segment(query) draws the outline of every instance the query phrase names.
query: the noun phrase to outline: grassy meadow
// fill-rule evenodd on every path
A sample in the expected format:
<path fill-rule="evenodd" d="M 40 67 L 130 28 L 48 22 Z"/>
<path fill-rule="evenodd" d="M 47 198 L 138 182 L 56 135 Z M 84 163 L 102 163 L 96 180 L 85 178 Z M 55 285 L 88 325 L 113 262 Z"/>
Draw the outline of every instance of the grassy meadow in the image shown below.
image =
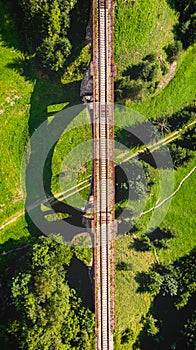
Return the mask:
<path fill-rule="evenodd" d="M 115 12 L 115 31 L 114 35 L 115 39 L 115 59 L 117 66 L 117 74 L 119 75 L 129 66 L 133 64 L 137 64 L 143 57 L 150 53 L 155 53 L 160 54 L 165 57 L 164 47 L 173 42 L 174 38 L 173 28 L 177 21 L 177 14 L 170 6 L 166 0 L 161 1 L 157 0 L 143 0 L 135 1 L 129 0 L 125 2 L 124 0 L 118 0 Z"/>
<path fill-rule="evenodd" d="M 25 145 L 29 137 L 28 128 L 28 123 L 30 112 L 30 105 L 31 97 L 34 87 L 33 81 L 28 81 L 19 70 L 18 62 L 23 62 L 24 56 L 15 43 L 19 40 L 16 33 L 13 29 L 13 23 L 8 16 L 7 23 L 8 23 L 7 30 L 12 30 L 13 38 L 12 37 L 13 42 L 6 42 L 4 39 L 4 33 L 1 34 L 0 51 L 0 84 L 1 88 L 0 101 L 0 157 L 1 161 L 0 170 L 1 175 L 0 192 L 0 223 L 23 207 L 23 201 L 20 186 L 20 167 Z"/>
<path fill-rule="evenodd" d="M 128 350 L 136 340 L 143 326 L 141 320 L 147 313 L 150 309 L 153 298 L 151 294 L 147 292 L 143 293 L 139 292 L 139 282 L 138 273 L 145 272 L 156 263 L 156 258 L 153 251 L 148 251 L 144 252 L 136 250 L 133 245 L 135 236 L 140 237 L 146 232 L 146 228 L 151 215 L 148 214 L 136 223 L 137 228 L 135 232 L 127 235 L 118 239 L 116 243 L 117 257 L 116 255 L 117 265 L 117 282 L 116 286 L 117 292 L 117 321 L 116 344 L 116 349 Z M 167 240 L 167 249 L 162 248 L 156 250 L 161 264 L 166 265 L 187 254 L 194 248 L 196 244 L 195 235 L 196 217 L 194 212 L 195 210 L 193 195 L 195 186 L 195 174 L 194 172 L 183 185 L 179 192 L 173 198 L 167 214 L 160 225 L 160 229 L 165 229 L 175 233 L 175 238 Z M 176 189 L 183 178 L 193 169 L 196 164 L 196 157 L 190 161 L 186 167 L 179 167 L 175 172 L 175 185 L 174 190 Z M 128 344 L 121 344 L 121 336 L 128 326 L 133 332 L 133 337 Z M 152 207 L 154 201 L 149 204 L 148 202 L 146 207 Z M 122 261 L 127 267 L 121 269 Z"/>

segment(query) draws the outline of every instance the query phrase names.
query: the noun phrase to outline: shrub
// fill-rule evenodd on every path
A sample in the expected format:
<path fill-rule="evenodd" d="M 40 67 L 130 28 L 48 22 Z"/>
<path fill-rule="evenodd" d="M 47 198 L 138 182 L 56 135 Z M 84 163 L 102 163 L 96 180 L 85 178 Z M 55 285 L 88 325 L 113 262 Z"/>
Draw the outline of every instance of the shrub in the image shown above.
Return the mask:
<path fill-rule="evenodd" d="M 178 59 L 182 51 L 182 45 L 181 41 L 177 41 L 172 44 L 169 44 L 165 49 L 167 56 L 167 60 L 170 64 L 174 62 L 174 61 Z"/>
<path fill-rule="evenodd" d="M 157 320 L 158 319 L 156 319 L 151 315 L 153 314 L 148 314 L 145 320 L 145 325 L 146 331 L 149 336 L 154 336 L 159 332 L 159 328 L 156 326 Z"/>
<path fill-rule="evenodd" d="M 129 343 L 130 340 L 133 340 L 134 336 L 134 333 L 132 329 L 130 328 L 126 328 L 124 332 L 122 333 L 121 340 L 121 344 Z"/>
<path fill-rule="evenodd" d="M 163 280 L 163 276 L 162 276 L 158 273 L 154 271 L 150 271 L 149 273 L 143 273 L 145 272 L 140 273 L 139 277 L 140 285 L 140 290 L 143 292 L 147 291 L 151 293 L 153 295 L 157 295 L 159 292 L 160 291 Z"/>
<path fill-rule="evenodd" d="M 177 295 L 178 291 L 178 282 L 175 277 L 174 275 L 167 273 L 169 274 L 165 274 L 163 280 L 161 288 L 162 295 L 164 296 L 168 294 L 171 296 L 173 296 Z"/>
<path fill-rule="evenodd" d="M 194 311 L 192 315 L 188 320 L 186 324 L 184 326 L 182 333 L 185 337 L 186 341 L 186 345 L 187 344 L 189 348 L 196 348 L 196 341 L 195 337 L 196 331 L 196 311 Z"/>
<path fill-rule="evenodd" d="M 122 78 L 118 84 L 116 91 L 117 92 L 117 96 L 121 99 L 126 99 L 137 100 L 142 99 L 142 94 L 144 86 L 141 80 L 132 80 L 131 81 L 130 76 L 126 76 Z"/>
<path fill-rule="evenodd" d="M 172 143 L 169 147 L 170 152 L 175 169 L 176 168 L 180 166 L 185 164 L 191 157 L 191 151 L 188 149 L 184 148 L 180 146 L 175 143 Z"/>

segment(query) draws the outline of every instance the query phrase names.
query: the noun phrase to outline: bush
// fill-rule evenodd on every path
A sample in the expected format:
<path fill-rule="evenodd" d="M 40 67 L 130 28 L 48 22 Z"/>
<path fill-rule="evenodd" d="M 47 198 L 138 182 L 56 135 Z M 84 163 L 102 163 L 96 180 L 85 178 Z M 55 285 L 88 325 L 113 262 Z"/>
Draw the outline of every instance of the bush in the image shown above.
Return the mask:
<path fill-rule="evenodd" d="M 170 64 L 174 62 L 174 61 L 178 59 L 182 51 L 182 45 L 181 41 L 177 41 L 172 44 L 169 44 L 165 49 L 167 56 L 167 60 Z"/>
<path fill-rule="evenodd" d="M 156 326 L 157 320 L 158 319 L 156 319 L 151 315 L 153 314 L 148 314 L 145 320 L 145 324 L 146 332 L 148 335 L 149 336 L 154 336 L 159 332 L 159 328 Z"/>
<path fill-rule="evenodd" d="M 146 292 L 150 292 L 153 295 L 157 295 L 159 292 L 160 291 L 163 280 L 163 276 L 162 276 L 158 273 L 154 271 L 150 271 L 149 273 L 140 273 L 139 277 L 140 285 L 140 290 L 143 292 L 148 291 Z"/>
<path fill-rule="evenodd" d="M 124 332 L 122 333 L 121 340 L 121 344 L 129 343 L 130 340 L 133 340 L 134 336 L 134 333 L 132 329 L 130 328 L 126 328 Z"/>
<path fill-rule="evenodd" d="M 196 311 L 194 311 L 191 317 L 184 326 L 182 333 L 185 337 L 187 346 L 191 349 L 196 348 L 196 341 L 195 337 L 196 331 Z"/>
<path fill-rule="evenodd" d="M 162 295 L 164 296 L 170 294 L 168 295 L 173 296 L 177 295 L 178 291 L 178 282 L 175 277 L 174 275 L 167 273 L 169 274 L 165 274 L 163 280 L 161 288 Z"/>
<path fill-rule="evenodd" d="M 183 165 L 188 162 L 188 161 L 191 157 L 191 151 L 188 149 L 184 148 L 180 146 L 175 143 L 172 143 L 169 147 L 170 152 L 175 169 L 176 168 Z"/>
<path fill-rule="evenodd" d="M 141 80 L 131 80 L 129 76 L 124 76 L 118 83 L 117 90 L 116 88 L 117 96 L 121 99 L 125 99 L 138 100 L 142 99 L 143 92 L 144 86 Z"/>

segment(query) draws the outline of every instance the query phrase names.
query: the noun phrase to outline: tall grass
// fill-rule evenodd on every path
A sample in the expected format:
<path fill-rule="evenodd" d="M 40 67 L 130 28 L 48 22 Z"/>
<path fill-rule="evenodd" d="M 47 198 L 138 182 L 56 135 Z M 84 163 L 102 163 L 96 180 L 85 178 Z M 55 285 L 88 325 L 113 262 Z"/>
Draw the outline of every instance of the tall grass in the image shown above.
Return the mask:
<path fill-rule="evenodd" d="M 158 1 L 160 0 L 139 0 L 135 1 L 129 0 L 125 1 L 123 0 L 119 0 L 116 7 L 115 17 L 115 59 L 119 76 L 126 67 L 137 63 L 146 55 L 150 53 L 155 53 L 165 55 L 163 48 L 173 41 L 174 37 L 173 28 L 177 21 L 177 16 L 174 10 L 171 8 L 166 0 Z"/>

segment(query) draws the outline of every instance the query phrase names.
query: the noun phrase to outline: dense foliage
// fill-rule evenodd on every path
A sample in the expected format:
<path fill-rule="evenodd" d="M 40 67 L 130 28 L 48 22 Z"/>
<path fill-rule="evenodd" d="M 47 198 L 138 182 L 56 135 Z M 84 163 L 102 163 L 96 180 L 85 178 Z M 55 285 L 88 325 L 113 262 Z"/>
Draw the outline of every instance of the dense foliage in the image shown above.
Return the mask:
<path fill-rule="evenodd" d="M 13 302 L 16 308 L 18 317 L 12 323 L 9 330 L 10 334 L 15 334 L 19 342 L 19 348 L 24 349 L 32 350 L 39 349 L 49 350 L 53 349 L 64 350 L 72 348 L 77 349 L 90 349 L 93 341 L 94 327 L 93 314 L 87 309 L 83 307 L 74 290 L 71 290 L 67 282 L 65 268 L 69 263 L 72 256 L 71 248 L 64 244 L 60 236 L 55 236 L 55 241 L 45 237 L 41 237 L 38 242 L 33 247 L 32 260 L 28 270 L 21 272 L 13 279 L 11 289 Z"/>
<path fill-rule="evenodd" d="M 138 100 L 142 100 L 144 96 L 151 92 L 151 93 L 155 91 L 161 79 L 162 73 L 162 67 L 160 62 L 157 58 L 156 54 L 150 54 L 143 58 L 143 59 L 139 64 L 130 66 L 123 72 L 122 78 L 117 81 L 116 86 L 116 98 L 121 100 L 124 99 Z"/>
<path fill-rule="evenodd" d="M 147 273 L 141 273 L 139 278 L 141 283 L 140 292 L 148 291 L 153 295 L 157 295 L 154 299 L 150 312 L 141 320 L 143 327 L 141 334 L 141 338 L 137 341 L 141 349 L 147 349 L 156 347 L 158 349 L 172 348 L 172 344 L 174 344 L 176 349 L 195 349 L 195 336 L 194 338 L 196 322 L 194 308 L 194 301 L 196 289 L 196 285 L 195 280 L 196 276 L 195 269 L 195 257 L 196 251 L 194 249 L 187 255 L 175 261 L 175 263 L 167 266 L 162 266 L 158 264 Z"/>
<path fill-rule="evenodd" d="M 36 52 L 37 56 L 44 67 L 49 68 L 56 71 L 63 67 L 70 52 L 71 48 L 71 44 L 67 36 L 67 32 L 70 25 L 70 11 L 78 0 L 73 0 L 69 1 L 65 0 L 34 0 L 36 1 L 28 0 L 18 0 L 21 7 L 22 7 L 24 18 L 24 28 L 28 43 L 32 50 Z"/>
<path fill-rule="evenodd" d="M 176 9 L 179 13 L 179 21 L 180 23 L 178 27 L 178 32 L 181 39 L 183 43 L 184 47 L 186 47 L 194 43 L 196 39 L 196 12 L 195 14 L 196 1 L 194 0 L 176 0 L 174 1 Z"/>
<path fill-rule="evenodd" d="M 174 264 L 166 267 L 160 266 L 156 266 L 147 273 L 140 273 L 139 279 L 141 284 L 140 291 L 148 291 L 153 294 L 158 294 L 161 290 L 161 294 L 165 296 L 165 295 L 176 296 L 175 301 L 176 308 L 180 308 L 185 306 L 190 298 L 196 291 L 196 285 L 195 280 L 196 276 L 195 269 L 195 260 L 196 250 L 193 250 L 191 253 L 175 262 Z"/>

